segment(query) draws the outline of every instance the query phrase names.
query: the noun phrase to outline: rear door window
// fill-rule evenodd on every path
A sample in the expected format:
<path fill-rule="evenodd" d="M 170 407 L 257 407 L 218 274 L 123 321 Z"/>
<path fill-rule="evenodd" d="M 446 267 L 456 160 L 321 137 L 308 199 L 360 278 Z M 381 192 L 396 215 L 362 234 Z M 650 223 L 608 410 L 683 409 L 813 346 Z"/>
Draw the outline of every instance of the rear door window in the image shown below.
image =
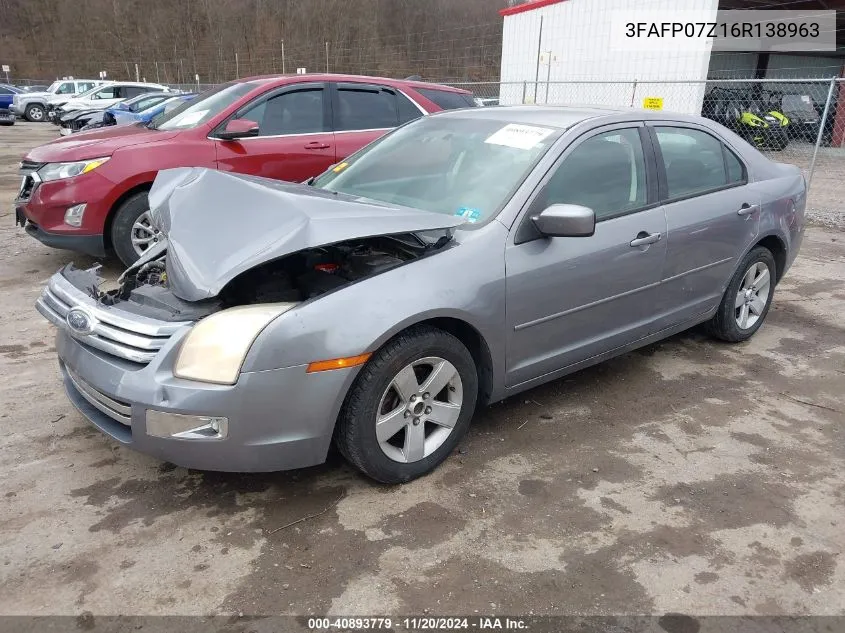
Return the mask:
<path fill-rule="evenodd" d="M 734 182 L 743 181 L 729 181 L 730 165 L 727 161 L 722 142 L 710 134 L 696 129 L 675 127 L 655 127 L 656 134 L 665 168 L 668 199 L 682 198 L 725 187 Z M 737 165 L 733 165 L 731 178 L 736 177 Z M 742 169 L 741 162 L 739 166 L 741 173 Z"/>
<path fill-rule="evenodd" d="M 426 88 L 415 88 L 419 93 L 437 105 L 444 110 L 472 107 L 476 107 L 477 105 L 471 95 L 462 93 Z"/>
<path fill-rule="evenodd" d="M 747 179 L 744 165 L 736 155 L 725 146 L 725 155 L 728 178 L 728 183 L 733 184 L 744 183 Z"/>
<path fill-rule="evenodd" d="M 376 86 L 358 86 L 346 84 L 339 84 L 337 88 L 337 106 L 334 110 L 334 131 L 360 130 L 393 128 L 399 123 L 396 96 L 392 91 Z"/>

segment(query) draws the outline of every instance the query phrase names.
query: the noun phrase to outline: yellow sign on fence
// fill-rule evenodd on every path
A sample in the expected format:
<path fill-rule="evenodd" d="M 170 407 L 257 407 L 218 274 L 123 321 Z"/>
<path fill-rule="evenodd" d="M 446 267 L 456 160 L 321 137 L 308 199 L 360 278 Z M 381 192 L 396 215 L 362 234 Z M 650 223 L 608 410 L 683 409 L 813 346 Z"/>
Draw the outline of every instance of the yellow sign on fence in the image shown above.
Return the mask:
<path fill-rule="evenodd" d="M 651 110 L 663 110 L 663 97 L 645 97 L 643 100 L 643 108 Z"/>

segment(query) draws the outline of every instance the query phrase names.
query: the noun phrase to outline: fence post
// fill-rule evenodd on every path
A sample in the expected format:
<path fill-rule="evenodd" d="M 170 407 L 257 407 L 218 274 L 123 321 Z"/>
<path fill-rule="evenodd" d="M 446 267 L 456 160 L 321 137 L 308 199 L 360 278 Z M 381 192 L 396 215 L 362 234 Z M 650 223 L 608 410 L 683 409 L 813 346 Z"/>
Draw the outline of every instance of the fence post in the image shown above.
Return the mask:
<path fill-rule="evenodd" d="M 829 112 L 837 79 L 835 75 L 831 79 L 828 93 L 817 136 L 811 161 L 809 168 L 807 187 L 808 193 L 811 186 L 817 157 L 819 149 L 823 140 L 824 129 Z"/>
<path fill-rule="evenodd" d="M 522 99 L 520 103 L 525 104 L 526 95 L 527 87 L 527 81 L 523 81 Z"/>
<path fill-rule="evenodd" d="M 631 100 L 631 102 L 630 107 L 634 107 L 637 85 L 637 81 L 636 77 L 633 81 Z"/>

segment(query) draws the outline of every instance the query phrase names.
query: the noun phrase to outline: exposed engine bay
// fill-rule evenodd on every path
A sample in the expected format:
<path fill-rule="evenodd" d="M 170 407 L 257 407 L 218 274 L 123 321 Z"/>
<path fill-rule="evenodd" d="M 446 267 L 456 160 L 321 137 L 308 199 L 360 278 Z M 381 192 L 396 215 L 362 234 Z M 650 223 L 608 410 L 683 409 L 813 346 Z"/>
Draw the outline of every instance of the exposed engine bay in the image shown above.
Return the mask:
<path fill-rule="evenodd" d="M 67 267 L 64 274 L 72 283 L 106 305 L 119 305 L 122 310 L 162 320 L 175 321 L 197 320 L 219 310 L 240 305 L 277 302 L 299 302 L 314 298 L 364 278 L 383 272 L 443 247 L 450 240 L 446 235 L 431 243 L 412 233 L 364 238 L 299 251 L 248 270 L 231 280 L 216 297 L 201 301 L 189 302 L 178 297 L 168 289 L 166 254 L 129 268 L 119 279 L 119 288 L 101 292 L 91 272 Z"/>

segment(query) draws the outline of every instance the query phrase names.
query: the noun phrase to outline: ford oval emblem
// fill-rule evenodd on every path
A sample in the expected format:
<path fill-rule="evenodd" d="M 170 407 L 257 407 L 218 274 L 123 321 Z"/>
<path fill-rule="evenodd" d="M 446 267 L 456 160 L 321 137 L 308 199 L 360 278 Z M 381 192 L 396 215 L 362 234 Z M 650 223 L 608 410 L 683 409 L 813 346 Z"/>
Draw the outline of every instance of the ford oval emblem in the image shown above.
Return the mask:
<path fill-rule="evenodd" d="M 66 321 L 70 329 L 74 334 L 81 335 L 87 335 L 93 332 L 95 324 L 94 318 L 87 312 L 80 308 L 73 308 L 66 314 Z"/>

